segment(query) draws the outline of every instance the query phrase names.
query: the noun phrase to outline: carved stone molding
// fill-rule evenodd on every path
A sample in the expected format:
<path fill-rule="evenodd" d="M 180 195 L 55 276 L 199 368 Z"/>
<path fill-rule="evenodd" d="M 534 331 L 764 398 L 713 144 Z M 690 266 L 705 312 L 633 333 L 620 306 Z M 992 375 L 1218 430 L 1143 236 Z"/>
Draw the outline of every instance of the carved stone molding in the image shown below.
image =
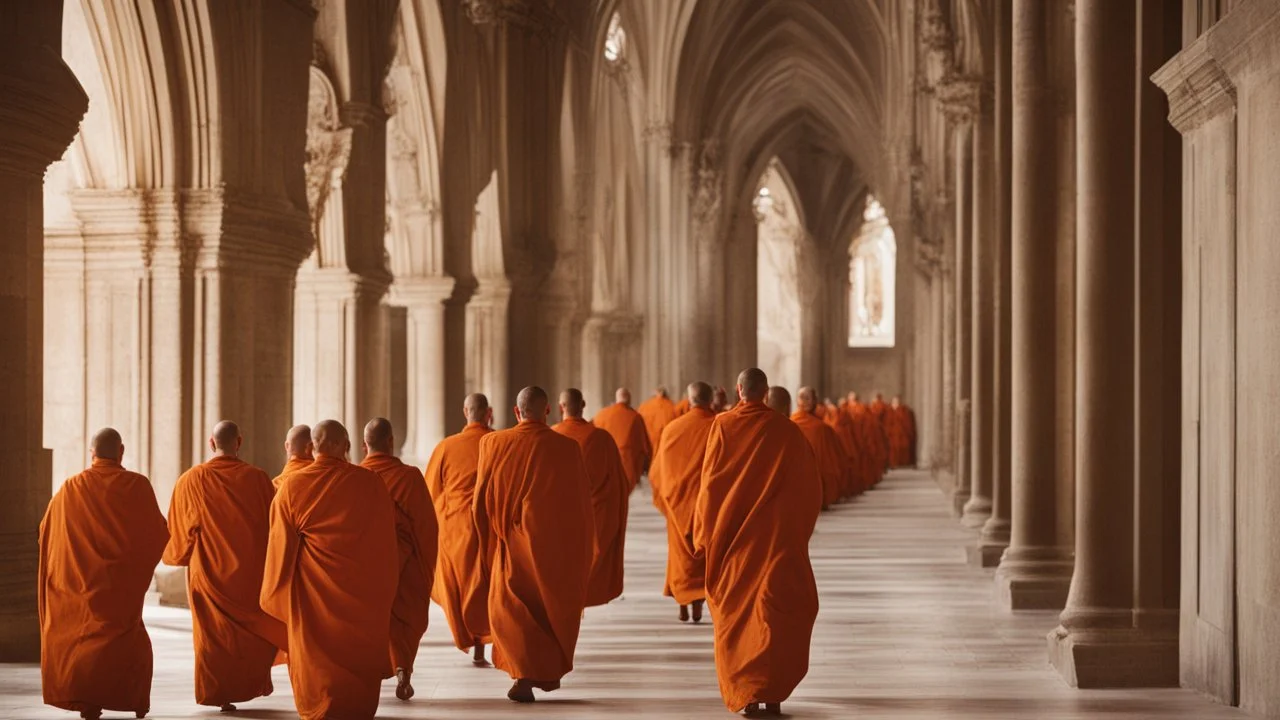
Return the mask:
<path fill-rule="evenodd" d="M 936 89 L 939 106 L 945 117 L 954 124 L 970 124 L 981 107 L 982 82 L 976 77 L 955 75 L 950 77 L 939 83 Z"/>
<path fill-rule="evenodd" d="M 1185 134 L 1194 130 L 1210 119 L 1235 108 L 1237 102 L 1235 86 L 1217 58 L 1212 55 L 1208 35 L 1203 35 L 1154 73 L 1151 79 L 1169 96 L 1169 122 L 1180 132 Z"/>
<path fill-rule="evenodd" d="M 557 13 L 548 0 L 462 0 L 463 9 L 469 20 L 476 25 L 496 25 L 501 24 L 519 28 L 543 40 L 555 40 L 564 36 L 568 30 L 568 21 Z"/>
<path fill-rule="evenodd" d="M 692 179 L 692 214 L 695 222 L 701 225 L 712 225 L 718 217 L 722 201 L 723 171 L 720 166 L 721 145 L 719 140 L 714 138 L 703 141 L 698 157 L 698 164 Z"/>
<path fill-rule="evenodd" d="M 940 241 L 930 240 L 922 236 L 917 236 L 915 245 L 916 249 L 914 261 L 918 270 L 930 278 L 937 278 L 944 274 L 947 266 L 945 249 Z"/>
<path fill-rule="evenodd" d="M 337 99 L 332 86 L 320 71 L 313 71 L 308 104 L 308 123 L 305 168 L 308 204 L 314 227 L 318 228 L 327 198 L 335 188 L 340 188 L 350 158 L 352 129 L 341 127 Z"/>
<path fill-rule="evenodd" d="M 73 140 L 88 106 L 88 99 L 74 75 L 58 55 L 45 47 L 33 48 L 17 46 L 0 50 L 0 170 L 31 176 L 43 176 L 48 165 L 60 157 Z"/>

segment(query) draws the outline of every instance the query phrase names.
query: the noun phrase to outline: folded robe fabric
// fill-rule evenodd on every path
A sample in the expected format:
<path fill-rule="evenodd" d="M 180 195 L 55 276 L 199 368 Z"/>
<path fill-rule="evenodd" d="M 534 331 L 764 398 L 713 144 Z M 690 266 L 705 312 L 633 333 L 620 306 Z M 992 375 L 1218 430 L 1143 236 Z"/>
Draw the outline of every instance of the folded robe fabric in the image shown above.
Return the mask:
<path fill-rule="evenodd" d="M 705 559 L 694 552 L 692 535 L 694 511 L 701 486 L 702 469 L 707 439 L 716 415 L 706 408 L 696 406 L 667 426 L 652 465 L 650 477 L 653 488 L 654 502 L 666 519 L 668 546 L 668 557 L 664 593 L 683 605 L 705 598 Z"/>
<path fill-rule="evenodd" d="M 552 428 L 557 432 L 576 441 L 579 445 L 591 485 L 591 495 L 595 532 L 593 563 L 587 594 L 586 605 L 590 607 L 606 604 L 622 594 L 624 581 L 624 561 L 626 528 L 629 509 L 629 485 L 616 444 L 607 432 L 580 418 L 566 418 Z"/>
<path fill-rule="evenodd" d="M 599 411 L 592 419 L 592 424 L 608 432 L 613 438 L 620 453 L 629 484 L 629 492 L 635 488 L 650 459 L 652 452 L 648 434 L 643 420 L 637 412 L 624 403 L 616 403 Z"/>
<path fill-rule="evenodd" d="M 676 406 L 670 399 L 659 395 L 655 395 L 640 404 L 636 410 L 641 417 L 645 425 L 651 451 L 656 451 L 664 428 L 677 417 Z"/>
<path fill-rule="evenodd" d="M 815 415 L 804 411 L 797 411 L 790 417 L 804 435 L 806 440 L 814 452 L 822 484 L 822 502 L 824 506 L 829 506 L 838 501 L 842 494 L 842 489 L 846 484 L 845 476 L 849 469 L 849 463 L 845 456 L 844 449 L 835 431 Z"/>

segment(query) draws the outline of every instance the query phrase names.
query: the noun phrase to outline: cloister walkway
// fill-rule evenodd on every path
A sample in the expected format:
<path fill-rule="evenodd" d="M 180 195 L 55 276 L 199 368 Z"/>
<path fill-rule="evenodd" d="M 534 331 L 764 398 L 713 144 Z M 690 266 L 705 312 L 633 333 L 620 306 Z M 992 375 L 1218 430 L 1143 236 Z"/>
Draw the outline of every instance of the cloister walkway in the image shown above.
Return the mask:
<path fill-rule="evenodd" d="M 1211 703 L 1187 691 L 1077 691 L 1066 686 L 1046 662 L 1045 635 L 1056 623 L 1055 613 L 1006 614 L 991 603 L 992 575 L 964 565 L 964 548 L 972 536 L 948 515 L 944 499 L 932 479 L 922 472 L 895 472 L 873 492 L 822 516 L 811 546 L 821 601 L 809 675 L 785 709 L 794 718 L 1055 718 L 1244 718 L 1244 714 Z M 394 700 L 394 682 L 385 683 L 379 718 L 449 720 L 530 717 L 564 720 L 575 718 L 731 718 L 719 700 L 713 666 L 710 625 L 680 625 L 672 601 L 661 596 L 666 536 L 647 495 L 635 495 L 628 538 L 626 591 L 622 600 L 587 612 L 577 656 L 578 670 L 565 679 L 564 690 L 541 697 L 534 707 L 513 706 L 504 698 L 509 681 L 500 671 L 472 668 L 468 656 L 450 647 L 443 617 L 435 607 L 414 682 L 418 696 L 408 705 Z M 184 611 L 153 607 L 145 615 L 157 651 L 152 719 L 218 718 L 217 709 L 196 707 L 191 699 L 190 621 Z M 38 720 L 75 716 L 40 705 L 38 667 L 0 665 L 0 718 Z M 276 696 L 243 705 L 236 717 L 278 720 L 295 717 L 285 671 L 277 667 Z"/>

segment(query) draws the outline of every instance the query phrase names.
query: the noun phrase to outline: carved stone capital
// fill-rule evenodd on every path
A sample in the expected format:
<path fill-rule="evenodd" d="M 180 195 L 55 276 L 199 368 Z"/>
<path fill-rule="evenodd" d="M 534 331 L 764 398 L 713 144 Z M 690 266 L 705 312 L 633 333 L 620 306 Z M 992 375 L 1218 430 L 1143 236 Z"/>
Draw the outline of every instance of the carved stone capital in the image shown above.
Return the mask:
<path fill-rule="evenodd" d="M 1197 39 L 1152 75 L 1152 80 L 1168 95 L 1169 109 L 1169 122 L 1181 133 L 1185 134 L 1198 128 L 1210 119 L 1233 109 L 1237 102 L 1235 86 L 1217 58 L 1212 55 L 1208 34 Z"/>
<path fill-rule="evenodd" d="M 88 107 L 88 99 L 76 78 L 58 55 L 47 47 L 18 46 L 0 49 L 0 171 L 36 177 L 42 176 L 49 164 L 61 157 L 76 135 L 80 121 Z"/>
<path fill-rule="evenodd" d="M 972 122 L 982 105 L 981 101 L 982 83 L 977 77 L 956 75 L 948 78 L 938 84 L 936 91 L 939 107 L 949 122 L 956 124 L 966 124 Z"/>
<path fill-rule="evenodd" d="M 464 12 L 472 23 L 478 25 L 502 24 L 521 29 L 545 40 L 552 40 L 560 38 L 568 31 L 568 21 L 557 12 L 547 0 L 462 0 Z"/>

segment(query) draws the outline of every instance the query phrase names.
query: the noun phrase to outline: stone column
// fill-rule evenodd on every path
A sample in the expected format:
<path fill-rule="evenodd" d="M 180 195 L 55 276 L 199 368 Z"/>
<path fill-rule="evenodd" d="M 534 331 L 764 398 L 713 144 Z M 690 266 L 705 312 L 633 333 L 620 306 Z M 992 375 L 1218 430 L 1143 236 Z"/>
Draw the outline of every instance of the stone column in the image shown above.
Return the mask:
<path fill-rule="evenodd" d="M 640 340 L 643 323 L 641 317 L 623 313 L 605 313 L 593 315 L 585 321 L 582 333 L 582 388 L 588 404 L 588 415 L 612 403 L 615 389 L 640 374 L 635 362 L 638 356 L 636 345 Z M 677 388 L 671 395 L 678 398 L 682 388 Z M 633 394 L 638 396 L 642 391 L 632 386 Z"/>
<path fill-rule="evenodd" d="M 448 408 L 445 399 L 447 377 L 445 370 L 445 301 L 453 295 L 455 281 L 449 277 L 399 278 L 391 288 L 391 301 L 406 311 L 405 342 L 407 372 L 405 389 L 407 424 L 400 432 L 403 460 L 422 466 L 446 434 L 447 415 L 451 412 L 461 413 L 461 408 Z M 393 388 L 393 392 L 401 392 L 400 388 Z"/>
<path fill-rule="evenodd" d="M 995 65 L 994 160 L 995 181 L 993 211 L 993 296 L 991 418 L 991 509 L 989 518 L 983 527 L 977 544 L 969 549 L 969 563 L 983 567 L 995 567 L 1009 542 L 1011 526 L 1010 440 L 1011 347 L 1010 336 L 1011 306 L 1011 173 L 1012 167 L 1011 100 L 1011 40 L 1012 0 L 996 0 Z"/>
<path fill-rule="evenodd" d="M 0 479 L 4 500 L 0 505 L 0 648 L 0 662 L 37 662 L 40 656 L 37 608 L 38 526 L 50 496 L 52 456 L 42 443 L 43 381 L 43 176 L 48 165 L 59 158 L 71 142 L 87 106 L 87 97 L 60 57 L 62 4 L 37 0 L 20 0 L 0 5 L 0 307 L 4 308 L 5 322 L 0 325 L 0 358 L 7 381 L 6 398 L 0 405 L 0 451 L 5 462 Z"/>
<path fill-rule="evenodd" d="M 997 222 L 995 202 L 995 130 L 990 87 L 979 89 L 978 112 L 973 127 L 974 158 L 973 165 L 972 243 L 971 382 L 970 395 L 971 421 L 969 446 L 971 487 L 970 497 L 963 509 L 963 524 L 974 529 L 983 527 L 991 514 L 993 430 L 994 339 L 996 278 Z"/>
<path fill-rule="evenodd" d="M 1060 60 L 1050 41 L 1050 13 L 1065 13 L 1065 0 L 1014 0 L 1012 23 L 1012 238 L 1011 261 L 1012 293 L 1011 468 L 1013 513 L 1010 545 L 1004 553 L 996 575 L 998 600 L 1007 609 L 1048 609 L 1064 604 L 1072 567 L 1070 549 L 1058 545 L 1056 489 L 1056 283 L 1059 238 L 1053 229 L 1058 227 L 1058 152 L 1056 140 L 1056 97 L 1052 64 Z"/>
<path fill-rule="evenodd" d="M 512 295 L 511 284 L 503 277 L 481 277 L 476 291 L 466 306 L 466 334 L 467 341 L 466 386 L 469 392 L 480 392 L 486 395 L 494 412 L 493 425 L 497 428 L 505 427 L 514 420 L 512 413 L 516 391 L 509 387 L 508 363 L 509 359 L 509 308 Z"/>

